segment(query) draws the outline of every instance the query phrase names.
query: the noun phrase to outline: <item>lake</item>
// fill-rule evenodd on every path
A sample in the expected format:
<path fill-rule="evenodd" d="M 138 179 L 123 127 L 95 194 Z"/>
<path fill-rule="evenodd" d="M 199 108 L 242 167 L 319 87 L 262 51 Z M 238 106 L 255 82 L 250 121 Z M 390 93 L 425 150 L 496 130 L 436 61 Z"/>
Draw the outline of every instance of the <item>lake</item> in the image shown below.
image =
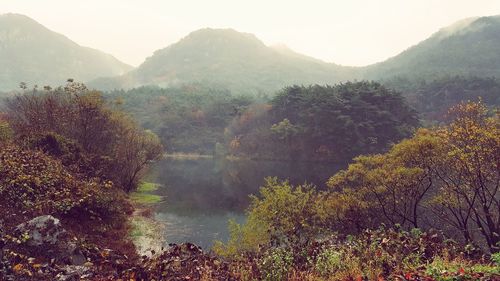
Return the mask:
<path fill-rule="evenodd" d="M 345 165 L 326 163 L 318 163 L 240 160 L 215 159 L 178 159 L 168 158 L 154 164 L 146 180 L 162 185 L 155 193 L 163 196 L 164 200 L 155 207 L 155 219 L 165 224 L 165 243 L 173 243 L 192 242 L 206 249 L 210 248 L 215 240 L 227 241 L 229 234 L 227 228 L 229 218 L 241 223 L 245 218 L 244 211 L 248 207 L 250 194 L 258 194 L 259 188 L 264 182 L 264 177 L 275 176 L 282 179 L 288 179 L 292 184 L 313 183 L 319 188 L 325 188 L 325 183 L 330 176 L 340 169 L 345 169 Z"/>

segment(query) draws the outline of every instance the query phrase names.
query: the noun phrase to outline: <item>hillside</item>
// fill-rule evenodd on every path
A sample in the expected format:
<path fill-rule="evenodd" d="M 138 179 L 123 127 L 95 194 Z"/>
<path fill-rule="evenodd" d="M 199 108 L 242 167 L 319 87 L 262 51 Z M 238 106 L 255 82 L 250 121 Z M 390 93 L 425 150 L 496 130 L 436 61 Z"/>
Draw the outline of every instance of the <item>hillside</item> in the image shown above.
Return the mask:
<path fill-rule="evenodd" d="M 500 53 L 498 47 L 500 43 L 500 16 L 465 19 L 440 30 L 427 39 L 396 56 L 382 62 L 364 67 L 348 67 L 326 62 L 294 52 L 285 46 L 267 46 L 252 34 L 238 32 L 232 29 L 203 29 L 192 32 L 178 42 L 156 52 L 137 68 L 129 72 L 131 67 L 120 62 L 113 57 L 93 49 L 79 46 L 64 36 L 51 31 L 26 16 L 11 14 L 0 15 L 0 62 L 4 67 L 0 71 L 0 90 L 10 90 L 17 87 L 22 80 L 31 85 L 58 85 L 70 77 L 82 81 L 90 81 L 89 86 L 103 90 L 126 89 L 147 85 L 170 87 L 195 82 L 228 89 L 236 93 L 273 92 L 291 84 L 332 84 L 342 81 L 358 79 L 383 80 L 399 77 L 430 80 L 438 76 L 455 75 L 487 77 L 500 76 Z"/>
<path fill-rule="evenodd" d="M 487 105 L 491 107 L 496 107 L 500 106 L 500 80 L 494 77 L 456 76 L 443 76 L 433 80 L 426 81 L 405 79 L 400 77 L 385 81 L 383 85 L 397 90 L 403 93 L 409 105 L 419 112 L 420 117 L 422 121 L 429 125 L 438 122 L 446 121 L 448 108 L 456 105 L 463 101 L 476 101 L 480 99 Z"/>
<path fill-rule="evenodd" d="M 206 28 L 193 32 L 173 45 L 157 51 L 136 69 L 125 75 L 115 78 L 99 79 L 90 83 L 91 86 L 102 89 L 127 88 L 153 84 L 164 87 L 173 86 L 185 83 L 199 82 L 214 85 L 221 85 L 235 92 L 244 93 L 256 93 L 262 91 L 274 91 L 291 84 L 333 83 L 352 78 L 356 68 L 339 66 L 298 54 L 286 49 L 269 47 L 251 34 L 241 33 L 231 29 L 210 29 Z"/>
<path fill-rule="evenodd" d="M 384 79 L 396 76 L 403 76 L 422 79 L 430 79 L 436 76 L 450 75 L 483 76 L 483 77 L 500 76 L 500 32 L 500 16 L 470 18 L 441 29 L 426 40 L 410 48 L 398 55 L 385 61 L 363 68 L 363 78 L 374 79 Z"/>
<path fill-rule="evenodd" d="M 465 19 L 440 30 L 427 39 L 396 56 L 382 62 L 364 67 L 347 67 L 321 61 L 295 52 L 284 46 L 268 47 L 252 34 L 241 33 L 231 29 L 204 29 L 193 32 L 175 44 L 157 51 L 136 69 L 125 75 L 113 78 L 101 78 L 90 83 L 91 86 L 102 89 L 131 88 L 146 85 L 157 85 L 163 87 L 175 86 L 185 83 L 199 82 L 228 88 L 233 91 L 246 92 L 274 91 L 291 84 L 330 84 L 342 81 L 355 79 L 384 80 L 396 77 L 405 77 L 413 79 L 433 79 L 437 76 L 456 75 L 487 77 L 500 76 L 500 52 L 498 48 L 500 44 L 500 16 Z"/>
<path fill-rule="evenodd" d="M 50 30 L 33 20 L 25 16 L 16 14 L 5 14 L 0 16 L 0 66 L 0 90 L 10 90 L 18 88 L 20 81 L 25 82 L 32 86 L 36 84 L 40 86 L 47 85 L 61 85 L 68 77 L 83 81 L 94 79 L 98 77 L 120 75 L 131 69 L 131 67 L 119 61 L 112 56 L 90 48 L 80 46 L 66 37 Z"/>
<path fill-rule="evenodd" d="M 437 76 L 448 75 L 500 76 L 500 55 L 497 47 L 500 43 L 500 16 L 465 19 L 440 30 L 429 38 L 388 60 L 364 67 L 348 67 L 326 62 L 294 52 L 285 46 L 267 46 L 252 34 L 238 32 L 232 29 L 203 29 L 192 32 L 178 42 L 156 52 L 137 68 L 129 72 L 131 67 L 120 62 L 110 55 L 78 45 L 62 35 L 53 32 L 25 16 L 13 14 L 0 15 L 0 63 L 5 66 L 0 72 L 0 90 L 10 90 L 18 87 L 19 82 L 24 81 L 32 85 L 58 84 L 70 77 L 82 81 L 91 81 L 90 86 L 104 90 L 132 88 L 145 85 L 168 87 L 196 82 L 229 89 L 237 93 L 273 92 L 291 84 L 332 84 L 342 81 L 358 79 L 383 80 L 399 77 L 430 80 Z"/>

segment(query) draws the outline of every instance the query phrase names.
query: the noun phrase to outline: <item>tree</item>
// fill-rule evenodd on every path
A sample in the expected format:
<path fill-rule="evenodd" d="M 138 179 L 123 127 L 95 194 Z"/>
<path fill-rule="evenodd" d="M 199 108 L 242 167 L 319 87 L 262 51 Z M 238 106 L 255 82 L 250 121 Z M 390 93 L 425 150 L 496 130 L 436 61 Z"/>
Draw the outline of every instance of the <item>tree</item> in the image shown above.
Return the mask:
<path fill-rule="evenodd" d="M 80 165 L 76 165 L 78 169 L 83 169 L 82 173 L 90 177 L 98 177 L 104 180 L 111 180 L 126 191 L 133 190 L 136 186 L 138 177 L 145 168 L 147 163 L 161 156 L 162 147 L 157 138 L 145 132 L 133 121 L 121 112 L 111 109 L 98 91 L 89 91 L 82 83 L 69 82 L 65 87 L 59 87 L 53 90 L 46 89 L 42 91 L 34 90 L 7 100 L 7 118 L 17 137 L 27 142 L 36 143 L 38 139 L 43 138 L 48 134 L 54 134 L 61 137 L 52 138 L 56 141 L 66 141 L 75 142 L 77 149 L 82 151 Z"/>
<path fill-rule="evenodd" d="M 328 195 L 327 206 L 333 211 L 332 219 L 354 225 L 351 229 L 360 229 L 374 224 L 354 219 L 361 216 L 369 222 L 378 223 L 398 224 L 408 227 L 432 227 L 448 231 L 446 225 L 458 230 L 466 243 L 474 243 L 486 246 L 493 252 L 498 251 L 499 244 L 500 206 L 499 184 L 500 180 L 500 142 L 499 121 L 497 112 L 490 116 L 486 107 L 480 102 L 467 102 L 452 108 L 449 114 L 454 118 L 449 125 L 429 130 L 421 128 L 413 138 L 397 143 L 387 154 L 363 156 L 359 157 L 344 171 L 339 172 L 329 180 L 328 185 L 332 189 Z"/>
<path fill-rule="evenodd" d="M 255 114 L 255 107 L 248 107 L 249 114 L 243 113 L 241 119 L 251 117 L 254 121 L 234 123 L 230 131 L 234 133 L 229 139 L 241 134 L 239 151 L 259 156 L 264 155 L 268 157 L 299 156 L 308 160 L 344 161 L 363 153 L 377 153 L 387 150 L 392 143 L 411 135 L 413 128 L 419 124 L 415 111 L 409 107 L 399 93 L 389 90 L 376 82 L 360 82 L 340 84 L 333 86 L 293 86 L 285 88 L 272 99 L 269 110 Z M 260 139 L 260 144 L 256 147 L 258 151 L 248 148 L 252 143 L 244 140 Z M 292 146 L 296 153 L 286 153 Z"/>
<path fill-rule="evenodd" d="M 413 138 L 398 143 L 386 154 L 362 156 L 355 158 L 355 162 L 349 165 L 347 170 L 340 172 L 329 179 L 328 186 L 343 193 L 342 188 L 353 188 L 356 192 L 359 200 L 364 202 L 372 210 L 366 214 L 371 220 L 392 225 L 398 224 L 407 228 L 422 227 L 422 217 L 425 209 L 424 202 L 429 196 L 434 183 L 429 166 L 436 157 L 441 156 L 437 152 L 440 145 L 439 140 L 427 130 L 422 129 L 417 132 Z"/>
<path fill-rule="evenodd" d="M 441 156 L 436 164 L 432 166 L 433 171 L 439 181 L 439 192 L 434 201 L 436 208 L 463 232 L 466 240 L 474 240 L 473 235 L 479 232 L 492 252 L 498 251 L 500 247 L 500 194 L 499 190 L 500 176 L 500 136 L 498 111 L 494 112 L 494 116 L 488 116 L 488 109 L 480 102 L 460 103 L 449 111 L 453 119 L 451 124 L 437 131 L 438 135 L 442 138 L 447 152 Z"/>

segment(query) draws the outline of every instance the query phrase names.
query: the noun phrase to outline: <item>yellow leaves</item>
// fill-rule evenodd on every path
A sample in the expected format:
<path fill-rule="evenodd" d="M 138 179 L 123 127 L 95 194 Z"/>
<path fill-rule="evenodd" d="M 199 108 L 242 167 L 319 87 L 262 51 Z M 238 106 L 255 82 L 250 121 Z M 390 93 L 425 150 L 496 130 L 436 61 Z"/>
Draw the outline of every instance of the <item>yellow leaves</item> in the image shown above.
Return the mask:
<path fill-rule="evenodd" d="M 113 186 L 114 185 L 113 182 L 108 180 L 107 182 L 106 180 L 103 186 L 108 189 L 111 189 Z"/>
<path fill-rule="evenodd" d="M 42 265 L 40 264 L 33 264 L 32 267 L 37 270 L 38 269 L 42 267 Z"/>
<path fill-rule="evenodd" d="M 13 270 L 16 274 L 20 274 L 23 268 L 23 265 L 21 264 L 17 264 L 12 268 Z"/>

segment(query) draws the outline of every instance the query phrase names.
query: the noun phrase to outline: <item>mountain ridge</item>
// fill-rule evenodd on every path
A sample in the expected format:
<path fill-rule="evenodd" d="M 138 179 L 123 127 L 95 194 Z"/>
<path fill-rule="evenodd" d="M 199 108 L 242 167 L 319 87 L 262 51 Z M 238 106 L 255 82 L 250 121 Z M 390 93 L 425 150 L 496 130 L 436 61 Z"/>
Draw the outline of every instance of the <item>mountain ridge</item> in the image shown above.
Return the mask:
<path fill-rule="evenodd" d="M 363 67 L 361 76 L 366 79 L 386 79 L 398 76 L 405 76 L 417 79 L 432 79 L 436 76 L 457 75 L 489 77 L 493 76 L 500 77 L 500 49 L 496 48 L 500 45 L 500 16 L 489 16 L 487 17 L 474 17 L 461 20 L 440 29 L 428 38 L 410 47 L 404 51 L 384 61 Z"/>
<path fill-rule="evenodd" d="M 255 79 L 254 83 L 247 81 L 239 81 L 246 87 L 252 87 L 258 91 L 274 91 L 289 84 L 315 84 L 336 83 L 348 80 L 384 80 L 402 76 L 417 79 L 433 79 L 437 76 L 459 75 L 488 77 L 493 76 L 500 77 L 500 52 L 496 46 L 500 46 L 500 16 L 464 18 L 463 19 L 440 29 L 429 37 L 387 60 L 362 67 L 343 66 L 327 62 L 298 53 L 285 46 L 267 46 L 253 34 L 237 32 L 233 29 L 215 29 L 207 28 L 194 31 L 177 42 L 157 51 L 129 74 L 116 78 L 97 80 L 89 83 L 97 88 L 107 89 L 120 88 L 131 88 L 144 85 L 171 86 L 181 83 L 200 82 L 226 85 L 230 90 L 235 90 L 235 85 L 220 78 L 228 73 L 220 73 L 217 68 L 224 67 L 230 69 L 229 76 L 239 73 Z M 260 64 L 251 69 L 252 65 L 248 64 L 247 59 L 256 61 L 261 60 Z M 265 83 L 264 78 L 258 75 L 265 75 L 276 79 L 271 83 Z M 207 56 L 213 56 L 213 61 L 202 66 Z M 246 73 L 234 67 L 239 65 L 250 69 Z M 213 72 L 205 77 L 199 77 L 203 72 Z M 232 50 L 237 50 L 240 57 L 236 57 Z M 189 65 L 195 65 L 188 70 L 182 69 Z M 221 53 L 213 52 L 220 48 Z"/>
<path fill-rule="evenodd" d="M 32 85 L 57 85 L 63 83 L 68 77 L 83 81 L 91 80 L 103 76 L 121 75 L 129 71 L 132 67 L 120 61 L 111 55 L 92 48 L 79 45 L 62 34 L 54 32 L 32 19 L 24 15 L 11 13 L 0 15 L 0 63 L 4 66 L 0 71 L 0 90 L 11 90 L 17 87 L 21 81 Z"/>
<path fill-rule="evenodd" d="M 285 46 L 267 46 L 253 34 L 242 32 L 229 28 L 224 29 L 206 28 L 193 31 L 177 42 L 157 50 L 135 69 L 125 64 L 106 73 L 94 71 L 94 78 L 68 71 L 51 80 L 50 84 L 59 84 L 69 77 L 88 82 L 89 86 L 100 90 L 127 89 L 148 85 L 167 87 L 193 83 L 202 83 L 223 87 L 235 92 L 246 93 L 272 92 L 292 84 L 332 84 L 349 80 L 385 80 L 397 77 L 410 77 L 414 79 L 431 79 L 437 76 L 456 75 L 491 77 L 500 77 L 500 51 L 496 46 L 500 46 L 500 16 L 488 16 L 463 19 L 440 29 L 428 38 L 410 47 L 404 51 L 384 61 L 361 67 L 345 66 L 327 62 L 296 52 Z M 115 58 L 91 48 L 80 46 L 63 35 L 51 32 L 53 41 L 61 42 L 69 48 L 76 48 L 90 52 L 99 52 L 100 60 L 112 64 Z M 2 27 L 2 19 L 5 15 L 0 15 L 0 62 L 2 62 L 2 44 L 6 39 Z M 39 30 L 50 31 L 38 23 L 25 16 L 14 14 L 6 14 L 17 18 L 33 21 Z M 29 80 L 19 73 L 9 75 L 17 79 Z M 0 72 L 0 83 L 5 82 L 7 74 Z M 32 70 L 34 76 L 45 71 Z M 83 62 L 76 60 L 76 65 L 80 66 Z M 9 85 L 17 86 L 18 81 Z M 22 35 L 19 40 L 26 40 Z M 15 37 L 20 34 L 10 34 Z"/>
<path fill-rule="evenodd" d="M 287 84 L 336 83 L 348 78 L 353 68 L 336 65 L 293 52 L 280 50 L 267 46 L 253 34 L 239 32 L 232 29 L 218 29 L 206 28 L 192 32 L 177 42 L 162 49 L 156 51 L 134 70 L 121 77 L 109 79 L 101 79 L 91 82 L 91 86 L 101 89 L 112 89 L 124 84 L 124 88 L 131 88 L 139 86 L 152 84 L 165 87 L 192 82 L 199 82 L 220 85 L 225 85 L 231 90 L 239 92 L 255 92 L 277 90 Z"/>

